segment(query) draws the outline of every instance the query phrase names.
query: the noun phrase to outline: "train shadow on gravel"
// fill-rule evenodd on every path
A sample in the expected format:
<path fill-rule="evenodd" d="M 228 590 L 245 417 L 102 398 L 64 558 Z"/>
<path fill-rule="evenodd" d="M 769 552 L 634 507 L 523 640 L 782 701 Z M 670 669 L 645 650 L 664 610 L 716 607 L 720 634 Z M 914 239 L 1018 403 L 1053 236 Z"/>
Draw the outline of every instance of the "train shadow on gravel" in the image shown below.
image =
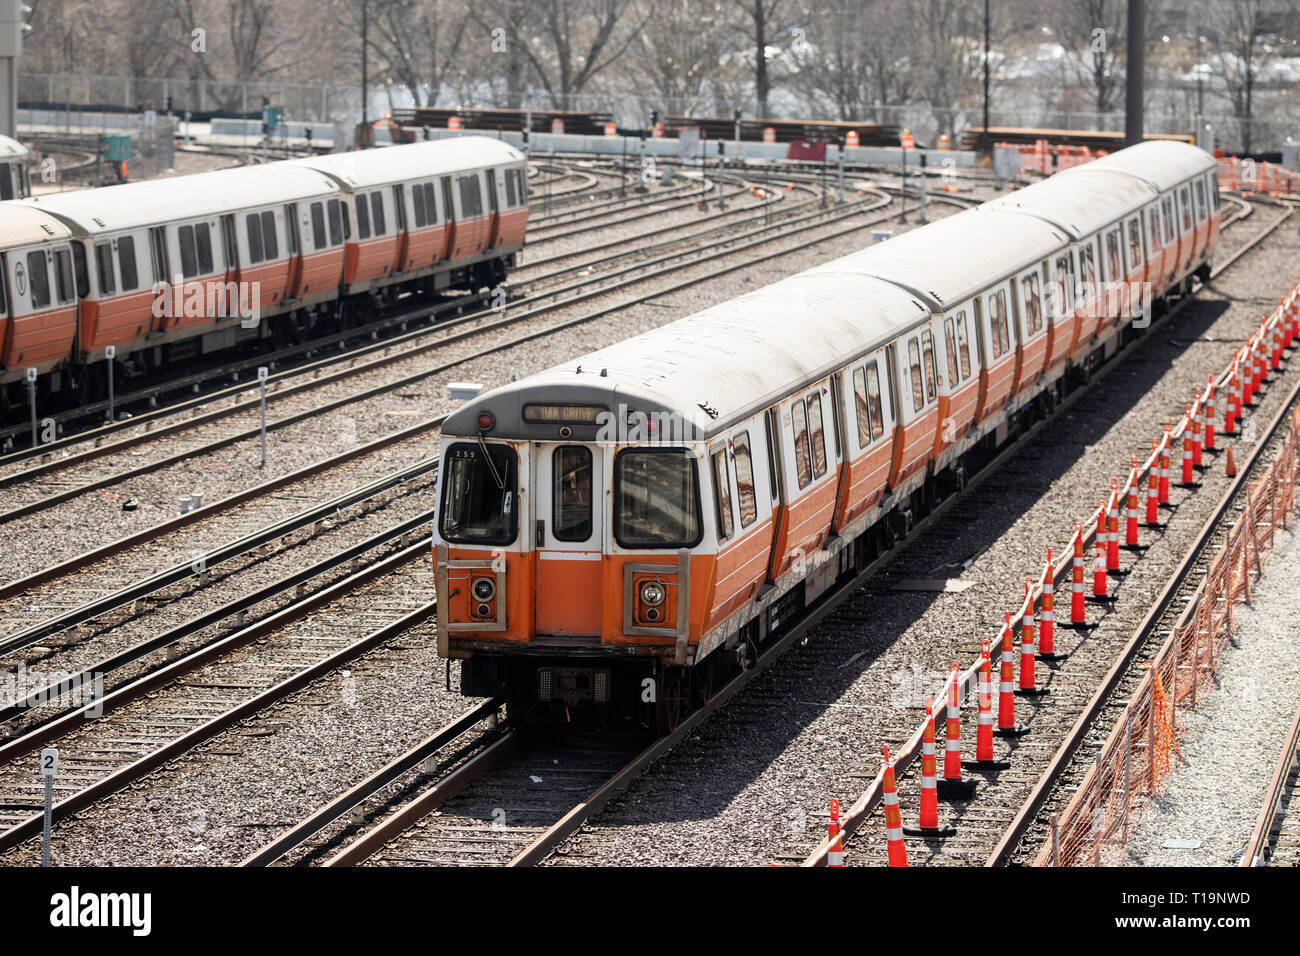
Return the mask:
<path fill-rule="evenodd" d="M 894 589 L 903 578 L 959 578 L 966 567 L 1001 541 L 1024 512 L 1075 466 L 1185 358 L 1233 305 L 1230 300 L 1201 300 L 1125 354 L 1095 389 L 1052 420 L 958 502 L 942 522 L 916 535 L 905 550 L 826 619 L 806 644 L 794 648 L 705 725 L 673 763 L 694 782 L 630 811 L 640 818 L 650 811 L 657 821 L 707 819 L 721 813 L 768 769 L 797 760 L 799 776 L 815 775 L 829 784 L 851 775 L 856 785 L 851 794 L 825 794 L 854 799 L 878 769 L 880 744 L 897 745 L 913 732 L 921 716 L 920 696 L 943 681 L 951 655 L 965 667 L 982 638 L 995 639 L 1004 611 L 1014 611 L 1026 576 L 1038 574 L 1047 547 L 1064 548 L 1072 529 L 1064 522 L 1040 529 L 1007 559 L 1017 564 L 988 570 L 986 579 L 959 593 Z M 873 676 L 880 659 L 902 639 L 925 642 L 931 652 L 905 651 L 908 664 Z M 1096 495 L 1102 497 L 1111 474 L 1127 473 L 1124 460 L 1107 457 L 1096 481 Z M 872 749 L 843 758 L 840 741 L 860 736 L 864 721 Z M 1148 453 L 1150 439 L 1158 436 L 1159 424 L 1135 432 L 1131 454 Z M 1086 644 L 1088 632 L 1059 628 L 1058 645 Z M 908 632 L 929 615 L 932 640 Z M 799 735 L 825 714 L 835 717 L 801 742 Z M 1016 716 L 1032 727 L 1032 710 L 1018 699 Z M 1039 663 L 1039 686 L 1050 685 L 1054 669 Z M 1181 393 L 1171 384 L 1168 416 L 1173 419 Z M 1086 496 L 1077 503 L 1078 521 L 1096 505 Z M 1193 380 L 1208 374 L 1214 363 L 1208 356 Z M 1067 590 L 1056 601 L 1069 614 Z M 652 776 L 672 771 L 662 765 Z"/>

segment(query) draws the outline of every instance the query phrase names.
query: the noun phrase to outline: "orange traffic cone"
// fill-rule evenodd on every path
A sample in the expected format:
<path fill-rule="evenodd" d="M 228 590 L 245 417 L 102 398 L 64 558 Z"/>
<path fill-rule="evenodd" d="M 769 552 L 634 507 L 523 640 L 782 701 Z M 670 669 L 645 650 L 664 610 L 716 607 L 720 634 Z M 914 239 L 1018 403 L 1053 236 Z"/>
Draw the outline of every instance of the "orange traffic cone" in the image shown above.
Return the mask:
<path fill-rule="evenodd" d="M 831 798 L 829 806 L 830 817 L 828 823 L 828 831 L 829 847 L 827 855 L 827 867 L 843 867 L 843 857 L 842 838 L 839 813 L 839 803 L 837 799 Z"/>
<path fill-rule="evenodd" d="M 943 779 L 938 783 L 938 787 L 946 796 L 955 794 L 962 795 L 970 793 L 975 788 L 975 780 L 962 777 L 960 733 L 960 709 L 958 667 L 957 663 L 951 663 L 950 668 L 949 680 L 946 686 L 948 699 L 945 742 L 945 755 Z"/>
<path fill-rule="evenodd" d="M 907 867 L 907 860 L 897 793 L 894 768 L 887 745 L 883 749 L 883 802 L 885 816 L 889 866 Z"/>
<path fill-rule="evenodd" d="M 1225 475 L 1228 477 L 1234 477 L 1237 472 L 1233 455 L 1232 446 L 1227 446 L 1226 451 Z"/>
<path fill-rule="evenodd" d="M 1004 612 L 1004 627 L 1001 633 L 1001 648 L 997 736 L 1022 736 L 1028 729 L 1016 724 L 1014 716 L 1014 671 L 1012 630 L 1009 612 Z"/>
<path fill-rule="evenodd" d="M 1052 550 L 1048 547 L 1046 557 L 1046 568 L 1043 578 L 1041 607 L 1039 617 L 1039 658 L 1049 660 L 1056 658 L 1054 650 L 1054 631 L 1055 627 L 1054 610 L 1054 568 L 1052 560 Z"/>
<path fill-rule="evenodd" d="M 904 827 L 904 834 L 931 837 L 939 837 L 951 835 L 957 831 L 951 828 L 939 828 L 938 818 L 937 783 L 937 762 L 935 746 L 935 734 L 932 698 L 927 697 L 925 701 L 925 711 L 926 715 L 922 741 L 922 769 L 918 827 Z"/>

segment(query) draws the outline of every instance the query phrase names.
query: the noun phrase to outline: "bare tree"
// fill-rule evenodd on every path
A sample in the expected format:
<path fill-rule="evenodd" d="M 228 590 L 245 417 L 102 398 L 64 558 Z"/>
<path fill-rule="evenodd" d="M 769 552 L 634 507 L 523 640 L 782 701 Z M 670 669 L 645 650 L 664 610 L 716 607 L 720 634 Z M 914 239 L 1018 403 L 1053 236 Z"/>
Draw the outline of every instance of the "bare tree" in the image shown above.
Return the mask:
<path fill-rule="evenodd" d="M 794 53 L 794 71 L 786 82 L 803 95 L 812 111 L 831 110 L 837 118 L 851 120 L 872 118 L 875 103 L 897 103 L 911 98 L 918 52 L 913 6 L 906 0 L 836 0 L 830 4 L 810 3 L 806 16 L 811 28 L 806 49 Z"/>
<path fill-rule="evenodd" d="M 1115 109 L 1123 98 L 1124 80 L 1119 68 L 1124 39 L 1123 32 L 1126 20 L 1126 0 L 1056 0 L 1052 7 L 1052 24 L 1073 70 L 1083 83 L 1092 88 L 1095 108 L 1098 113 L 1106 113 Z"/>
<path fill-rule="evenodd" d="M 645 80 L 640 86 L 653 90 L 661 96 L 668 108 L 690 114 L 706 106 L 711 96 L 716 96 L 721 73 L 728 69 L 722 64 L 727 52 L 728 36 L 734 28 L 718 0 L 662 0 L 654 5 L 653 13 L 632 48 L 629 66 L 636 76 Z"/>
<path fill-rule="evenodd" d="M 1294 15 L 1296 7 L 1290 0 L 1267 2 L 1263 0 L 1214 0 L 1206 10 L 1207 27 L 1218 35 L 1219 42 L 1209 61 L 1214 72 L 1224 82 L 1233 113 L 1240 126 L 1243 152 L 1252 152 L 1253 124 L 1255 113 L 1255 94 L 1261 72 L 1275 56 L 1275 49 L 1264 40 L 1267 26 Z"/>
<path fill-rule="evenodd" d="M 623 22 L 632 0 L 534 0 L 538 36 L 523 45 L 522 50 L 538 79 L 556 107 L 566 106 L 568 97 L 582 92 L 593 78 L 623 56 L 635 41 L 650 14 L 632 26 Z"/>

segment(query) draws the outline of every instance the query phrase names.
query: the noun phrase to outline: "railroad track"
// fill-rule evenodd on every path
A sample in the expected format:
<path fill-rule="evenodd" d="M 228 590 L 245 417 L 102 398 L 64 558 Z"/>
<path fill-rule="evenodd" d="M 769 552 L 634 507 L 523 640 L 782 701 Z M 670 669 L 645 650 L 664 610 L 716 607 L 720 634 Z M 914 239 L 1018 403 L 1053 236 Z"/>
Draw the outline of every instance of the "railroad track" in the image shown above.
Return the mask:
<path fill-rule="evenodd" d="M 432 574 L 426 563 L 429 538 L 395 551 L 254 624 L 207 643 L 77 709 L 71 709 L 0 746 L 0 850 L 7 849 L 41 831 L 42 815 L 37 812 L 42 786 L 33 755 L 34 748 L 52 744 L 60 749 L 60 773 L 53 812 L 56 821 L 86 808 L 227 729 L 431 618 L 437 606 L 417 596 L 432 593 Z M 97 708 L 102 715 L 87 721 Z"/>
<path fill-rule="evenodd" d="M 1300 707 L 1298 707 L 1286 736 L 1260 811 L 1242 859 L 1242 866 L 1300 866 L 1300 806 L 1294 802 L 1300 780 Z"/>

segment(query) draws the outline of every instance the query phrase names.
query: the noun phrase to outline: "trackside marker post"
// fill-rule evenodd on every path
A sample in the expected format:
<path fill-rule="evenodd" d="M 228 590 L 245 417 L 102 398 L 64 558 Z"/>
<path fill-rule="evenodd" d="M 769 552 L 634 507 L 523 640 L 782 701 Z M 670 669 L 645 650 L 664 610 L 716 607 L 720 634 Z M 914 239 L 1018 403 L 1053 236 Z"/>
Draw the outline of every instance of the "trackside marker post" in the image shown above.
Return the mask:
<path fill-rule="evenodd" d="M 105 348 L 105 359 L 107 367 L 108 409 L 108 421 L 112 423 L 115 419 L 114 374 L 115 346 L 110 345 Z"/>
<path fill-rule="evenodd" d="M 266 463 L 266 414 L 268 367 L 262 366 L 257 369 L 260 388 L 260 427 L 261 461 L 258 468 L 264 468 Z"/>
<path fill-rule="evenodd" d="M 44 778 L 44 806 L 42 860 L 42 867 L 49 867 L 51 856 L 50 848 L 51 840 L 53 781 L 58 769 L 58 748 L 46 748 L 41 751 L 40 759 L 41 771 Z"/>

